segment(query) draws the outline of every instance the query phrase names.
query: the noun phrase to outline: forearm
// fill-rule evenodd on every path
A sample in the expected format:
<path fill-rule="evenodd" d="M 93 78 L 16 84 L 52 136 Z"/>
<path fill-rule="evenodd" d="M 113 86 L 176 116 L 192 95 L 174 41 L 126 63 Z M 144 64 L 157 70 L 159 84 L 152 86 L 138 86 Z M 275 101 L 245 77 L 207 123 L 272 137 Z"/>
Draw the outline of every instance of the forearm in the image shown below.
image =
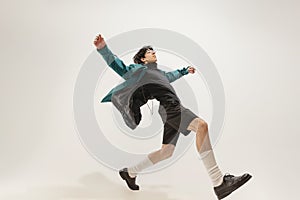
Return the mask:
<path fill-rule="evenodd" d="M 114 55 L 111 51 L 107 46 L 106 44 L 102 49 L 97 49 L 97 52 L 100 53 L 100 54 L 103 58 L 107 64 L 108 65 L 110 66 L 114 61 L 115 60 L 115 56 Z"/>
<path fill-rule="evenodd" d="M 128 67 L 124 64 L 122 60 L 121 60 L 116 56 L 112 53 L 112 52 L 108 47 L 106 44 L 103 48 L 99 49 L 97 49 L 97 52 L 100 53 L 103 58 L 109 67 L 110 67 L 117 73 L 121 76 L 123 77 L 124 74 L 128 71 Z"/>
<path fill-rule="evenodd" d="M 188 71 L 188 67 L 183 67 L 185 68 L 175 70 L 175 71 L 168 72 L 167 71 L 166 76 L 170 82 L 170 83 L 176 80 L 189 73 Z"/>

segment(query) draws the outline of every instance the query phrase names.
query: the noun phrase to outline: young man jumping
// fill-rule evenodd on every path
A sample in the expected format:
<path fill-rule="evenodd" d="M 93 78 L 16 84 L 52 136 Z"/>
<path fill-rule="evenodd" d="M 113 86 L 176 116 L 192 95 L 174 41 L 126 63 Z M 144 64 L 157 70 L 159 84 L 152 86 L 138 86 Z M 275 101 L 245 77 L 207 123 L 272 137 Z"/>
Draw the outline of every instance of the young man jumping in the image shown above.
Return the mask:
<path fill-rule="evenodd" d="M 156 53 L 151 46 L 146 46 L 140 49 L 133 58 L 135 63 L 128 66 L 111 52 L 100 33 L 94 40 L 95 46 L 108 65 L 110 67 L 126 81 L 113 88 L 102 100 L 102 102 L 112 102 L 115 107 L 119 110 L 127 126 L 133 129 L 137 127 L 141 119 L 140 107 L 145 104 L 150 99 L 156 99 L 160 102 L 159 113 L 164 124 L 162 148 L 149 154 L 140 163 L 120 170 L 119 173 L 122 179 L 126 181 L 127 186 L 132 190 L 139 190 L 139 186 L 136 183 L 136 176 L 143 170 L 161 161 L 171 157 L 174 151 L 180 133 L 187 135 L 192 131 L 196 134 L 196 146 L 205 167 L 212 182 L 214 191 L 219 199 L 223 199 L 245 183 L 251 178 L 250 174 L 246 173 L 241 176 L 235 176 L 228 174 L 223 175 L 216 162 L 213 150 L 210 141 L 207 123 L 191 111 L 182 105 L 174 89 L 170 83 L 190 73 L 195 73 L 195 68 L 190 66 L 169 72 L 166 72 L 157 68 L 157 63 Z"/>

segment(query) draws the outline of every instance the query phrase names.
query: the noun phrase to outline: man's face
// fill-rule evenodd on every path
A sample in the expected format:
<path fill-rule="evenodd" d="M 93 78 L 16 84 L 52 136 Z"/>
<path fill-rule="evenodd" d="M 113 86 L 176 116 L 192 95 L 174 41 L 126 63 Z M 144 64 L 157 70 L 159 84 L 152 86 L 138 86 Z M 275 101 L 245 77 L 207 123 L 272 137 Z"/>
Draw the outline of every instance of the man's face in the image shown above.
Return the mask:
<path fill-rule="evenodd" d="M 145 57 L 141 59 L 145 64 L 150 63 L 155 63 L 157 60 L 155 52 L 156 53 L 154 50 L 148 49 L 145 54 L 144 56 Z"/>

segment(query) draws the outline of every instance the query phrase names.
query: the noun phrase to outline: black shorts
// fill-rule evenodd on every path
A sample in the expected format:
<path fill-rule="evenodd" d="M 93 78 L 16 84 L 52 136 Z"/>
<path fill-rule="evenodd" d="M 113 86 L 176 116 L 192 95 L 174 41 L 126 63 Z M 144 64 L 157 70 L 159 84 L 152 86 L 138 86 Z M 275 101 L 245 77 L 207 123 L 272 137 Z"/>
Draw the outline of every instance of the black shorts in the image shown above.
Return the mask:
<path fill-rule="evenodd" d="M 170 89 L 171 86 L 167 87 L 157 84 L 147 84 L 142 86 L 135 91 L 132 96 L 132 102 L 131 108 L 134 113 L 137 124 L 138 124 L 141 118 L 140 111 L 140 107 L 146 103 L 150 99 L 157 99 L 160 103 L 159 109 L 158 111 L 162 119 L 164 126 L 163 140 L 162 143 L 165 144 L 171 144 L 176 145 L 180 132 L 186 136 L 192 131 L 187 129 L 187 128 L 193 119 L 197 118 L 198 116 L 188 109 L 181 105 L 181 103 L 174 90 Z"/>
<path fill-rule="evenodd" d="M 186 136 L 190 134 L 191 130 L 189 130 L 187 129 L 190 123 L 196 118 L 198 118 L 198 116 L 189 109 L 188 109 L 181 105 L 181 120 L 178 131 L 176 131 L 176 127 L 178 126 L 175 126 L 171 123 L 166 123 L 166 115 L 163 108 L 160 105 L 159 110 L 159 112 L 161 117 L 164 124 L 164 128 L 163 139 L 162 144 L 171 144 L 176 145 L 177 141 L 179 137 L 179 133 L 181 133 Z"/>

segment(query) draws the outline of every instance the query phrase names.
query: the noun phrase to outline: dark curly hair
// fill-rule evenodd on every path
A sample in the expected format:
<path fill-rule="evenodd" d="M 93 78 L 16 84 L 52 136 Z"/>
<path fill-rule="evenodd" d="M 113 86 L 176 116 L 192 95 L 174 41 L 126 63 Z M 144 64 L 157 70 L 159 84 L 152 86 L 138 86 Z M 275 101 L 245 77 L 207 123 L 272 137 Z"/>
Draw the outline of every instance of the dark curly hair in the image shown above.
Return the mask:
<path fill-rule="evenodd" d="M 152 46 L 148 46 L 150 45 L 146 46 L 145 46 L 140 49 L 135 55 L 133 58 L 134 63 L 139 64 L 144 64 L 144 62 L 140 60 L 142 59 L 140 58 L 145 58 L 145 54 L 147 50 L 153 50 Z"/>

